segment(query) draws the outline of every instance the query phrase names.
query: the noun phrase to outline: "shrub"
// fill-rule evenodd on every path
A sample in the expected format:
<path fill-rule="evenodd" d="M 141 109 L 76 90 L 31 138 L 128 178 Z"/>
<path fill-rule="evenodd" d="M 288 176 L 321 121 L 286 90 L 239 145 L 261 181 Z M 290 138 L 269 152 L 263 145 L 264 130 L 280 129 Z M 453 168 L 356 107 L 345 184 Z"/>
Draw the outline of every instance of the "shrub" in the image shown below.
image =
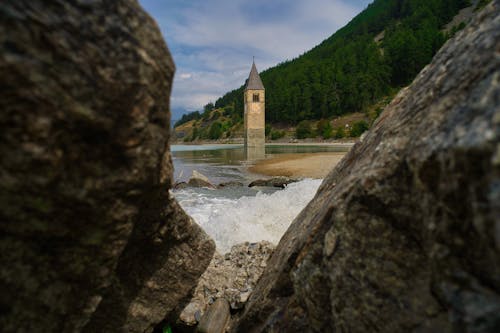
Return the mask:
<path fill-rule="evenodd" d="M 369 127 L 367 122 L 363 120 L 356 122 L 352 125 L 352 128 L 350 132 L 350 136 L 353 137 L 358 137 L 362 135 Z"/>
<path fill-rule="evenodd" d="M 242 119 L 240 114 L 238 113 L 234 113 L 231 115 L 231 119 L 234 125 L 235 124 L 242 122 Z"/>
<path fill-rule="evenodd" d="M 316 128 L 318 133 L 322 133 L 324 129 L 327 125 L 328 123 L 329 125 L 329 121 L 325 119 L 321 119 L 317 124 Z"/>
<path fill-rule="evenodd" d="M 223 116 L 228 117 L 230 117 L 232 115 L 234 108 L 231 104 L 230 106 L 228 106 L 224 107 L 223 112 Z"/>
<path fill-rule="evenodd" d="M 322 137 L 325 139 L 328 139 L 332 138 L 333 134 L 333 130 L 331 126 L 332 125 L 328 125 L 323 131 L 322 133 Z"/>
<path fill-rule="evenodd" d="M 266 137 L 269 136 L 272 130 L 272 128 L 270 124 L 266 124 L 265 127 L 265 135 Z"/>
<path fill-rule="evenodd" d="M 285 136 L 285 131 L 283 130 L 276 130 L 272 129 L 270 134 L 271 140 L 276 140 L 281 138 Z"/>
<path fill-rule="evenodd" d="M 216 121 L 211 124 L 208 135 L 209 139 L 216 140 L 220 138 L 222 136 L 223 132 L 222 124 L 220 122 Z"/>
<path fill-rule="evenodd" d="M 305 120 L 303 121 L 302 121 L 297 125 L 296 132 L 296 137 L 299 139 L 303 139 L 311 137 L 314 137 L 310 122 Z"/>
<path fill-rule="evenodd" d="M 216 120 L 220 118 L 220 113 L 216 111 L 212 113 L 212 117 L 211 118 L 212 120 Z"/>
<path fill-rule="evenodd" d="M 223 132 L 225 132 L 229 130 L 233 125 L 231 120 L 228 120 L 223 123 L 222 128 Z"/>
<path fill-rule="evenodd" d="M 345 132 L 343 127 L 341 127 L 337 129 L 335 133 L 335 139 L 340 139 L 346 137 Z"/>
<path fill-rule="evenodd" d="M 199 127 L 197 133 L 197 138 L 203 140 L 203 139 L 207 139 L 209 138 L 208 134 L 209 130 L 209 128 L 203 127 Z"/>
<path fill-rule="evenodd" d="M 330 121 L 323 119 L 319 121 L 317 125 L 317 133 L 321 135 L 324 139 L 328 139 L 332 137 L 333 133 L 333 131 Z"/>

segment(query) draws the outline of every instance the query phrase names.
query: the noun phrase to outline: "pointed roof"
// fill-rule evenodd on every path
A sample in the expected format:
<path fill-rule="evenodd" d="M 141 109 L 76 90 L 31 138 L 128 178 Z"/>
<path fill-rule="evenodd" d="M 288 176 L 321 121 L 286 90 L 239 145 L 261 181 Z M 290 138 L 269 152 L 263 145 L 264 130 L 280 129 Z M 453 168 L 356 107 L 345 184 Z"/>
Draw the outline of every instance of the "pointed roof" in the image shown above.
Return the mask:
<path fill-rule="evenodd" d="M 246 81 L 246 85 L 245 90 L 265 90 L 264 86 L 258 72 L 256 66 L 254 61 L 248 78 Z"/>

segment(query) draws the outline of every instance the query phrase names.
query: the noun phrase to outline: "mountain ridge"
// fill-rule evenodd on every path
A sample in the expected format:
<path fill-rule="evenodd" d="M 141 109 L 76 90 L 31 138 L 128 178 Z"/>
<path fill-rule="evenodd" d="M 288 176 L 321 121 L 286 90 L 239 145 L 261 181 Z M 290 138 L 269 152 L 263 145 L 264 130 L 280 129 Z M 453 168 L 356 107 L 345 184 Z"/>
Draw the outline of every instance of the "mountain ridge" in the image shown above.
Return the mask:
<path fill-rule="evenodd" d="M 296 125 L 303 121 L 318 121 L 322 119 L 330 120 L 354 112 L 366 112 L 385 99 L 395 94 L 402 87 L 410 83 L 416 75 L 431 59 L 448 38 L 465 26 L 464 22 L 448 29 L 444 29 L 463 8 L 482 5 L 465 0 L 376 0 L 347 24 L 315 47 L 294 59 L 279 64 L 260 73 L 266 89 L 266 123 L 273 125 L 280 123 Z M 210 103 L 205 106 L 205 114 L 215 108 L 228 115 L 234 124 L 242 122 L 243 108 L 243 85 L 223 95 L 214 104 Z M 176 125 L 184 122 L 182 118 Z"/>

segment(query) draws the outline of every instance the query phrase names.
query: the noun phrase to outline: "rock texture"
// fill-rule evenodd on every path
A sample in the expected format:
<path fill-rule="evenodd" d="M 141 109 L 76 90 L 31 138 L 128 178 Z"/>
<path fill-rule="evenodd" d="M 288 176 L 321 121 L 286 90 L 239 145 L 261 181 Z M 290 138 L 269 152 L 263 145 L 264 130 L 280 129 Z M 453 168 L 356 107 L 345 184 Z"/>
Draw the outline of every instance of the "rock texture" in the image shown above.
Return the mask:
<path fill-rule="evenodd" d="M 206 311 L 209 305 L 218 299 L 222 298 L 228 301 L 232 310 L 238 310 L 243 308 L 262 273 L 267 265 L 267 261 L 274 249 L 274 245 L 266 241 L 256 243 L 245 243 L 236 245 L 231 248 L 231 251 L 223 255 L 216 252 L 209 266 L 200 279 L 194 293 L 193 297 L 189 303 L 183 310 L 179 318 L 181 322 L 180 324 L 186 326 L 194 326 Z"/>
<path fill-rule="evenodd" d="M 219 189 L 223 188 L 240 187 L 244 186 L 245 185 L 241 182 L 235 181 L 227 181 L 229 182 L 224 182 L 217 185 L 218 190 Z"/>
<path fill-rule="evenodd" d="M 187 184 L 188 187 L 203 187 L 210 188 L 214 189 L 215 187 L 206 176 L 195 170 L 192 170 L 192 175 L 189 180 Z"/>
<path fill-rule="evenodd" d="M 196 333 L 224 333 L 230 318 L 230 312 L 229 305 L 226 299 L 222 298 L 219 298 L 211 305 L 201 319 L 196 329 Z"/>
<path fill-rule="evenodd" d="M 215 245 L 193 222 L 169 195 L 172 169 L 168 148 L 169 120 L 168 104 L 174 65 L 156 24 L 133 0 L 101 1 L 61 0 L 0 1 L 0 124 L 1 128 L 0 153 L 0 326 L 3 332 L 149 332 L 180 303 L 190 298 L 189 294 L 210 260 Z"/>
<path fill-rule="evenodd" d="M 333 172 L 325 179 L 316 196 L 295 220 L 276 248 L 238 323 L 232 326 L 235 332 L 500 332 L 500 38 L 500 1 L 493 1 L 454 39 L 450 40 L 416 79 L 409 88 L 401 92 L 384 112 L 362 142 L 355 145 Z"/>
<path fill-rule="evenodd" d="M 270 187 L 285 188 L 288 184 L 292 183 L 297 182 L 300 180 L 286 177 L 272 177 L 274 178 L 264 179 L 258 179 L 251 182 L 248 186 L 249 187 L 254 187 L 258 186 L 263 187 Z"/>

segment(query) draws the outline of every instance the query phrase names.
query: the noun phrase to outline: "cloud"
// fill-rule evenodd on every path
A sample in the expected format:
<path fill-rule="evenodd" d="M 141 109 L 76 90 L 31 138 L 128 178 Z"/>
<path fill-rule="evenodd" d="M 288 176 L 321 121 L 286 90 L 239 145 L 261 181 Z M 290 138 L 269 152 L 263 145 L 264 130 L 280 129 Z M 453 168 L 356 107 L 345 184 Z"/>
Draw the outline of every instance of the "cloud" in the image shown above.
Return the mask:
<path fill-rule="evenodd" d="M 190 73 L 180 73 L 179 76 L 179 78 L 183 80 L 192 78 L 192 74 Z"/>
<path fill-rule="evenodd" d="M 195 110 L 201 110 L 203 105 L 207 104 L 209 101 L 214 102 L 221 95 L 220 91 L 225 89 L 224 80 L 224 74 L 216 72 L 209 72 L 202 71 L 190 73 L 191 77 L 188 79 L 184 79 L 178 76 L 174 81 L 171 102 L 172 107 L 177 108 L 181 108 L 192 111 Z"/>
<path fill-rule="evenodd" d="M 245 49 L 253 49 L 263 56 L 276 58 L 282 60 L 294 57 L 314 46 L 329 36 L 337 29 L 355 15 L 358 9 L 338 0 L 323 0 L 291 1 L 280 5 L 286 9 L 285 14 L 279 10 L 275 13 L 266 12 L 265 19 L 257 13 L 260 6 L 264 11 L 267 1 L 253 1 L 253 10 L 248 10 L 248 2 L 243 0 L 224 1 L 220 0 L 200 2 L 199 6 L 183 13 L 182 18 L 171 25 L 173 40 L 182 45 L 201 47 L 223 47 Z"/>
<path fill-rule="evenodd" d="M 366 0 L 349 1 L 345 0 L 254 0 L 250 2 L 246 0 L 170 0 L 168 6 L 163 2 L 152 0 L 141 0 L 142 4 L 157 20 L 167 40 L 177 66 L 177 70 L 172 97 L 172 105 L 192 110 L 199 109 L 208 102 L 213 102 L 226 92 L 237 88 L 243 84 L 250 69 L 252 56 L 256 56 L 256 62 L 260 71 L 275 65 L 280 62 L 294 58 L 318 44 L 344 25 L 370 1 Z"/>

